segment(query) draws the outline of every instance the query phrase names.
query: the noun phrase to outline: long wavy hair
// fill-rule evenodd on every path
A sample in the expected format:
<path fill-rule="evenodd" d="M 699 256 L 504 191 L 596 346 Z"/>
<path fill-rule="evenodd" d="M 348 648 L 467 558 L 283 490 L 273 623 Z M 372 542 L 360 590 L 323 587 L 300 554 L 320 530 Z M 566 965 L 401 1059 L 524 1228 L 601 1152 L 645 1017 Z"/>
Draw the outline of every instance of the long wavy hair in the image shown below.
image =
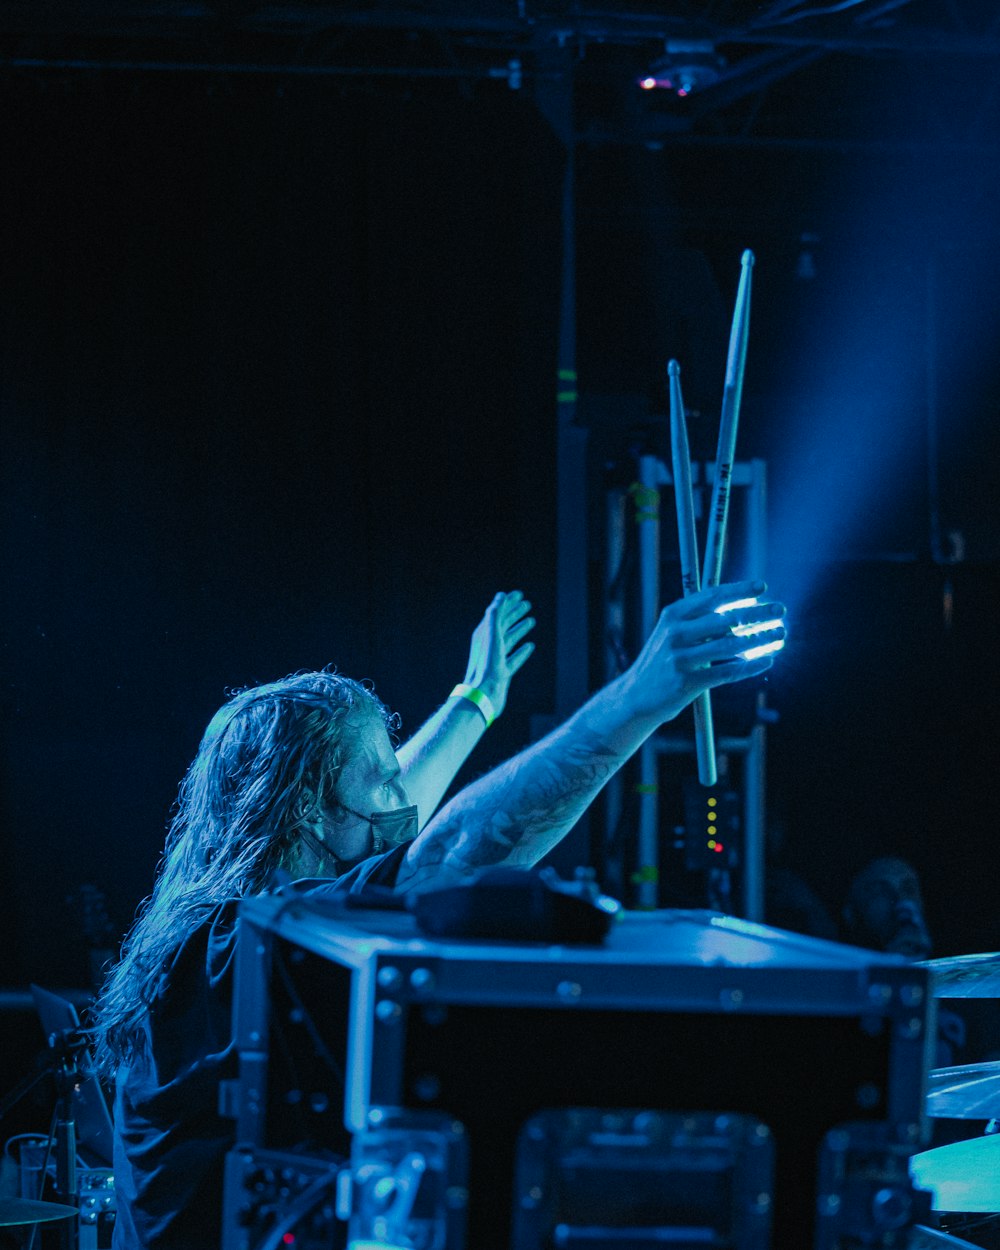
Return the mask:
<path fill-rule="evenodd" d="M 397 724 L 368 686 L 328 671 L 302 673 L 235 693 L 211 721 L 179 791 L 152 894 L 143 903 L 95 1005 L 91 1027 L 95 1071 L 110 1077 L 121 1063 L 133 1060 L 143 1047 L 142 1019 L 168 966 L 186 937 L 220 904 L 264 891 L 276 870 L 291 865 L 297 850 L 297 832 L 331 802 L 345 755 L 345 731 L 364 714 L 377 714 L 391 731 Z"/>

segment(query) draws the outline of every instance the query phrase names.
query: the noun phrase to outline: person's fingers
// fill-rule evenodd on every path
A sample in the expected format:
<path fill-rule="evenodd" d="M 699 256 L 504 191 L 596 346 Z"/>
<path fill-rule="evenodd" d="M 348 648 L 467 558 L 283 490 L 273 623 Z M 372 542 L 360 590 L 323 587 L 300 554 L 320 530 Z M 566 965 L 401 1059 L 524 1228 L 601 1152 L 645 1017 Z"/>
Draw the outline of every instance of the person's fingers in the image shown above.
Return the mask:
<path fill-rule="evenodd" d="M 508 668 L 510 676 L 516 674 L 525 663 L 534 651 L 535 647 L 535 643 L 526 643 L 519 648 L 511 655 L 507 659 Z"/>
<path fill-rule="evenodd" d="M 529 617 L 504 630 L 504 646 L 507 651 L 516 646 L 535 626 L 536 622 L 534 618 Z"/>
<path fill-rule="evenodd" d="M 753 636 L 754 627 L 770 621 L 781 620 L 786 612 L 783 603 L 767 602 L 722 614 L 712 611 L 694 620 L 676 623 L 671 627 L 671 638 L 675 645 L 687 646 L 726 637 L 733 633 L 742 633 Z"/>
<path fill-rule="evenodd" d="M 716 665 L 705 671 L 705 675 L 708 679 L 712 688 L 738 681 L 746 680 L 760 675 L 770 669 L 774 659 L 773 654 L 748 661 L 738 659 L 728 663 Z"/>
<path fill-rule="evenodd" d="M 522 593 L 518 591 L 506 596 L 500 610 L 505 622 L 510 623 L 521 618 L 531 610 L 531 602 L 525 599 Z"/>
<path fill-rule="evenodd" d="M 679 667 L 686 671 L 692 671 L 706 665 L 735 659 L 745 651 L 755 647 L 779 641 L 785 638 L 786 632 L 783 626 L 782 626 L 747 637 L 730 634 L 726 637 L 688 647 L 676 653 L 676 661 Z"/>
<path fill-rule="evenodd" d="M 708 610 L 714 611 L 719 607 L 746 599 L 759 599 L 766 591 L 766 584 L 758 579 L 731 583 L 727 583 L 703 589 L 668 606 L 664 611 L 676 620 L 690 620 Z"/>

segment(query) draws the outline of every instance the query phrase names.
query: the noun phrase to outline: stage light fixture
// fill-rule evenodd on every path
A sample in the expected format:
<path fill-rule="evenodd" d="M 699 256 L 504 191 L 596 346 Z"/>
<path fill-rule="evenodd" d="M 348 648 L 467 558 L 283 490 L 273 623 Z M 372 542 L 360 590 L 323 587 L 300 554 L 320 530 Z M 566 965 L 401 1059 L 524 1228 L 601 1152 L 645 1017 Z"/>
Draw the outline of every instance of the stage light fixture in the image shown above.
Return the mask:
<path fill-rule="evenodd" d="M 646 72 L 637 79 L 638 87 L 648 91 L 656 89 L 671 91 L 679 98 L 684 98 L 696 91 L 702 91 L 718 82 L 726 65 L 710 41 L 686 40 L 667 40 L 664 53 L 650 64 Z"/>

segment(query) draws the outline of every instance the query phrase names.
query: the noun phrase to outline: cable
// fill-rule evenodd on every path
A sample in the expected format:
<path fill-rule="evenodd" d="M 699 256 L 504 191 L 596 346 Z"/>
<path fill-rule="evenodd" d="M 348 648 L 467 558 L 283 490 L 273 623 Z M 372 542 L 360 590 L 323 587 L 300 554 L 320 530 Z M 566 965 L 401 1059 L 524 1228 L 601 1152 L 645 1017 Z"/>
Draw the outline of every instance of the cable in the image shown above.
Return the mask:
<path fill-rule="evenodd" d="M 1000 1214 L 993 1213 L 983 1216 L 971 1215 L 960 1218 L 957 1223 L 953 1223 L 949 1219 L 948 1232 L 965 1233 L 972 1231 L 982 1231 L 1000 1220 Z"/>
<path fill-rule="evenodd" d="M 282 983 L 294 1006 L 301 1016 L 301 1022 L 307 1031 L 318 1055 L 332 1071 L 342 1086 L 346 1085 L 343 1069 L 328 1048 L 320 1032 L 304 1004 L 285 965 L 279 949 L 274 950 L 274 963 Z"/>
<path fill-rule="evenodd" d="M 35 1132 L 25 1132 L 14 1135 L 6 1141 L 4 1148 L 4 1155 L 15 1162 L 20 1162 L 15 1157 L 11 1149 L 14 1144 L 22 1140 L 30 1140 L 40 1142 L 47 1140 L 45 1132 L 40 1131 Z M 81 1169 L 88 1166 L 77 1152 L 76 1157 L 76 1166 Z"/>
<path fill-rule="evenodd" d="M 887 1 L 874 9 L 861 15 L 859 20 L 869 23 L 912 2 L 912 0 L 885 0 Z"/>
<path fill-rule="evenodd" d="M 45 1132 L 39 1131 L 37 1132 L 23 1132 L 15 1135 L 8 1139 L 4 1148 L 4 1153 L 6 1157 L 16 1161 L 11 1148 L 16 1142 L 24 1140 L 29 1140 L 41 1142 L 47 1140 Z"/>
<path fill-rule="evenodd" d="M 838 3 L 821 8 L 803 10 L 769 22 L 765 21 L 755 25 L 755 28 L 767 28 L 790 24 L 809 18 L 835 14 L 867 2 L 864 0 L 841 0 Z"/>
<path fill-rule="evenodd" d="M 326 1191 L 334 1186 L 341 1169 L 337 1167 L 319 1177 L 308 1186 L 288 1209 L 284 1217 L 277 1222 L 256 1250 L 280 1250 L 284 1236 L 318 1205 Z"/>

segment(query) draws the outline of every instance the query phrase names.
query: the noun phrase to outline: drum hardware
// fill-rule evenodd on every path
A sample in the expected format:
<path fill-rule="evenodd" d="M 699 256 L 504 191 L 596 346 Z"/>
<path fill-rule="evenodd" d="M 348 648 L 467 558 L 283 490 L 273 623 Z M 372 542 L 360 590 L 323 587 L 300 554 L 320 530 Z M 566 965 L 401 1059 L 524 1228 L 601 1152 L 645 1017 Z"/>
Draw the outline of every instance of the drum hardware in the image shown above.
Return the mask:
<path fill-rule="evenodd" d="M 0 1100 L 0 1120 L 43 1079 L 52 1076 L 56 1089 L 56 1105 L 45 1146 L 39 1152 L 39 1159 L 28 1167 L 22 1155 L 22 1197 L 14 1208 L 7 1199 L 0 1202 L 0 1217 L 9 1213 L 12 1218 L 2 1223 L 32 1223 L 63 1218 L 71 1214 L 78 1218 L 58 1230 L 61 1250 L 90 1250 L 109 1245 L 116 1211 L 112 1168 L 100 1165 L 111 1161 L 112 1125 L 104 1094 L 95 1076 L 86 1074 L 82 1058 L 87 1052 L 87 1042 L 73 1003 L 36 986 L 30 987 L 48 1043 L 33 1072 Z M 52 1179 L 59 1202 L 40 1201 L 41 1187 L 47 1178 Z M 25 1188 L 26 1169 L 37 1178 L 38 1192 L 33 1194 L 34 1180 Z M 78 1146 L 84 1146 L 91 1158 L 78 1163 Z"/>

